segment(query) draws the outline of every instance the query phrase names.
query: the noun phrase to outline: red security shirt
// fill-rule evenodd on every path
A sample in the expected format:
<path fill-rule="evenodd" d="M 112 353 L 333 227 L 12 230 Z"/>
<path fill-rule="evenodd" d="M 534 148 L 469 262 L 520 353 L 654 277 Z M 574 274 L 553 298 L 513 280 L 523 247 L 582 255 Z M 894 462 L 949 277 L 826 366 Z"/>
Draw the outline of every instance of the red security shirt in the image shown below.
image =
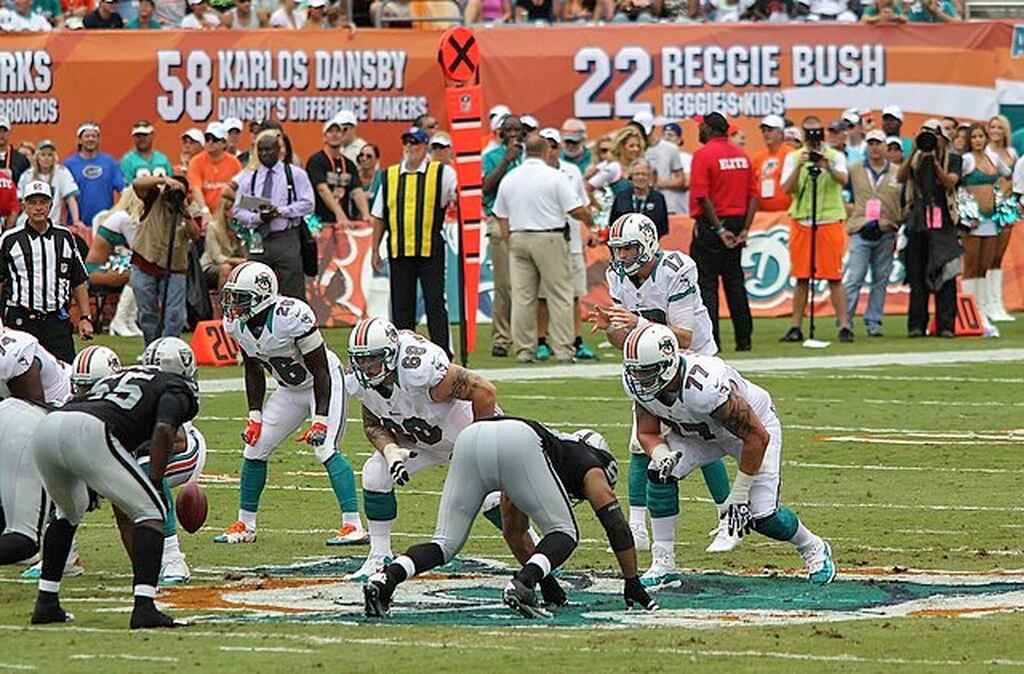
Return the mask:
<path fill-rule="evenodd" d="M 711 139 L 692 156 L 690 191 L 690 215 L 695 218 L 701 216 L 700 197 L 709 197 L 718 217 L 741 216 L 746 214 L 749 197 L 758 197 L 757 183 L 750 159 L 745 152 L 726 138 L 718 137 Z"/>
<path fill-rule="evenodd" d="M 5 170 L 0 170 L 0 225 L 5 218 L 13 213 L 18 213 L 20 208 L 16 187 L 9 173 Z"/>

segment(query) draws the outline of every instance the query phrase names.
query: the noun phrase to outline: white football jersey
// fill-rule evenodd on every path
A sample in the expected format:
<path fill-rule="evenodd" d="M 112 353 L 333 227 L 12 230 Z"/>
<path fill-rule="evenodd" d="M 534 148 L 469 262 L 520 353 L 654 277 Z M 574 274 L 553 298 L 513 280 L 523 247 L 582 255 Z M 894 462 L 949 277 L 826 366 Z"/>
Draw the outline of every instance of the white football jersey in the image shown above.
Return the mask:
<path fill-rule="evenodd" d="M 12 397 L 7 382 L 24 374 L 37 359 L 40 364 L 40 375 L 45 401 L 50 404 L 60 405 L 68 401 L 71 395 L 71 385 L 70 381 L 71 367 L 56 358 L 40 345 L 36 337 L 24 332 L 4 327 L 0 339 L 0 398 Z"/>
<path fill-rule="evenodd" d="M 459 399 L 435 403 L 430 396 L 430 390 L 439 384 L 447 374 L 450 362 L 445 352 L 439 347 L 416 333 L 404 330 L 399 332 L 399 352 L 397 376 L 389 398 L 377 388 L 364 388 L 353 373 L 346 373 L 346 389 L 349 395 L 357 397 L 371 413 L 381 419 L 383 424 L 406 447 L 411 446 L 440 453 L 450 454 L 459 433 L 474 421 L 472 402 Z"/>
<path fill-rule="evenodd" d="M 610 296 L 613 302 L 651 322 L 690 330 L 693 334 L 689 351 L 699 354 L 713 356 L 718 350 L 713 338 L 712 326 L 708 312 L 703 303 L 698 282 L 697 268 L 693 259 L 679 251 L 660 251 L 658 255 L 658 261 L 649 277 L 637 288 L 629 276 L 621 275 L 610 266 L 605 273 Z"/>
<path fill-rule="evenodd" d="M 774 423 L 775 412 L 770 394 L 763 388 L 746 380 L 731 366 L 717 357 L 692 354 L 680 356 L 680 376 L 682 384 L 672 405 L 666 405 L 659 400 L 637 403 L 674 431 L 686 437 L 698 437 L 738 459 L 744 443 L 712 416 L 713 412 L 726 402 L 733 387 L 750 406 L 753 411 L 764 424 Z M 630 393 L 623 379 L 626 392 Z"/>
<path fill-rule="evenodd" d="M 278 297 L 268 313 L 265 323 L 254 334 L 245 321 L 231 319 L 225 315 L 223 322 L 226 332 L 236 340 L 247 357 L 259 361 L 272 375 L 279 385 L 292 389 L 308 389 L 313 387 L 313 377 L 305 365 L 303 354 L 296 342 L 318 330 L 315 313 L 304 301 L 288 297 Z M 340 360 L 331 350 L 327 348 L 328 368 L 341 368 Z"/>

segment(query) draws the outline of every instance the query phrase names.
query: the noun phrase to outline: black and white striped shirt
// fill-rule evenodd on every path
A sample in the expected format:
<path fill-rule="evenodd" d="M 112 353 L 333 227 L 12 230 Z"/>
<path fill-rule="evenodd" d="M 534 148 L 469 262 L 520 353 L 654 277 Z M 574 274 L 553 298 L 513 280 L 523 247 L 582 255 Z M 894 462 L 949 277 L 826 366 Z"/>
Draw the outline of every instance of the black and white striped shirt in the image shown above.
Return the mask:
<path fill-rule="evenodd" d="M 68 228 L 51 224 L 45 232 L 41 234 L 27 223 L 5 233 L 0 238 L 0 280 L 3 284 L 6 306 L 44 313 L 54 313 L 65 309 L 69 304 L 74 288 L 87 280 L 88 276 L 73 234 Z"/>

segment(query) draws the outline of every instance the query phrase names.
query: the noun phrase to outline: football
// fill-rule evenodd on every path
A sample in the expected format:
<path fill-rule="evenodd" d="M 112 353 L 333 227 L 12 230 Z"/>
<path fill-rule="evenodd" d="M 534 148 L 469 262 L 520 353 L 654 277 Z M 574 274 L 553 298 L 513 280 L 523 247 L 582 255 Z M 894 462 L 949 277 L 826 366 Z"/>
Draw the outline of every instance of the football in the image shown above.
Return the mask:
<path fill-rule="evenodd" d="M 176 499 L 176 509 L 178 521 L 183 529 L 190 533 L 195 533 L 202 527 L 206 520 L 208 511 L 208 501 L 205 493 L 197 482 L 189 482 L 178 493 Z"/>

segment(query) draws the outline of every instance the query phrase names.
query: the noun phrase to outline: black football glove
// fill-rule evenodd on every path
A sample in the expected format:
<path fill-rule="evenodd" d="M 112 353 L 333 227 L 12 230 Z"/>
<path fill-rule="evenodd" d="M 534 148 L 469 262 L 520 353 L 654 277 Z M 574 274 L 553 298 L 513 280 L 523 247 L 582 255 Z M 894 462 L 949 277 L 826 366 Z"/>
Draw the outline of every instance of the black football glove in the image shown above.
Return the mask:
<path fill-rule="evenodd" d="M 748 503 L 734 503 L 729 505 L 724 517 L 730 535 L 737 536 L 741 538 L 752 530 L 753 526 L 753 519 Z"/>
<path fill-rule="evenodd" d="M 645 610 L 652 611 L 657 610 L 658 606 L 643 586 L 638 577 L 633 577 L 625 579 L 624 590 L 624 599 L 628 610 L 633 608 L 634 604 L 638 604 Z"/>

